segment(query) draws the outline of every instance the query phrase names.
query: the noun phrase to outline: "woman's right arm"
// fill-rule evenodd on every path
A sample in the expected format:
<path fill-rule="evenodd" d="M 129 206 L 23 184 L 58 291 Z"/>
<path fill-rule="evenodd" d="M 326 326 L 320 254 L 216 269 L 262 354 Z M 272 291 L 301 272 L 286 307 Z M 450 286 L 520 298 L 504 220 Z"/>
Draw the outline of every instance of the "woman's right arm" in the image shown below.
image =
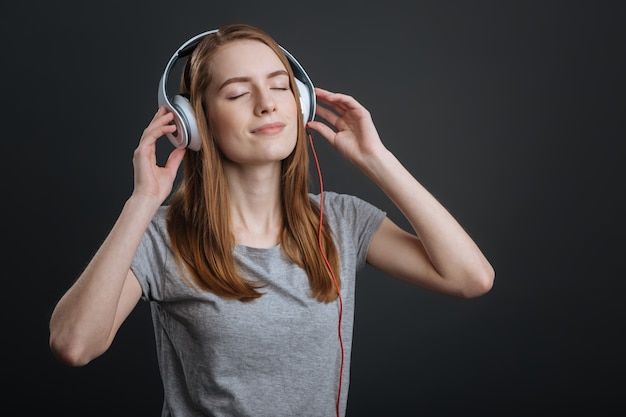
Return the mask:
<path fill-rule="evenodd" d="M 134 177 L 134 189 L 109 233 L 83 272 L 57 303 L 52 313 L 50 321 L 50 347 L 54 355 L 63 363 L 73 366 L 82 366 L 104 353 L 111 344 L 119 328 L 141 298 L 141 286 L 130 269 L 131 263 L 144 233 L 157 210 L 170 193 L 185 151 L 177 148 L 171 153 L 164 167 L 156 165 L 156 141 L 165 134 L 174 132 L 173 114 L 161 107 L 141 136 L 140 142 L 133 155 Z"/>

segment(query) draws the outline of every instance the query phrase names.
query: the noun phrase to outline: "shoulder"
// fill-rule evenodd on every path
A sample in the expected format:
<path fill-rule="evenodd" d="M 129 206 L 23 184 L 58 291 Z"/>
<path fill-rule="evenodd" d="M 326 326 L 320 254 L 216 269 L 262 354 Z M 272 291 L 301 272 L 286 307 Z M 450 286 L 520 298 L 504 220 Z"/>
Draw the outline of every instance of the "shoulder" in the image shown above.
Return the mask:
<path fill-rule="evenodd" d="M 368 212 L 368 211 L 381 212 L 381 210 L 373 204 L 361 198 L 351 194 L 339 193 L 332 191 L 324 191 L 323 195 L 317 194 L 309 194 L 312 201 L 319 205 L 321 198 L 323 203 L 323 209 L 336 214 L 343 213 L 344 215 L 348 214 L 356 214 L 363 211 Z"/>
<path fill-rule="evenodd" d="M 354 195 L 334 192 L 330 191 L 325 191 L 322 196 L 322 200 L 323 204 L 322 209 L 323 213 L 330 223 L 333 229 L 345 229 L 354 232 L 363 228 L 377 228 L 380 223 L 387 213 L 373 204 L 362 199 Z M 319 204 L 321 195 L 317 194 L 311 197 L 314 202 Z"/>
<path fill-rule="evenodd" d="M 334 206 L 348 206 L 367 205 L 372 206 L 372 204 L 354 195 L 344 193 L 340 193 L 332 191 L 324 191 L 323 195 L 310 193 L 309 195 L 311 199 L 318 204 L 319 204 L 321 197 L 323 197 L 323 201 L 325 205 Z"/>
<path fill-rule="evenodd" d="M 167 229 L 168 206 L 161 206 L 157 211 L 150 222 L 144 235 L 144 239 L 148 238 L 154 241 L 162 241 L 168 243 L 169 241 Z"/>
<path fill-rule="evenodd" d="M 153 218 L 151 222 L 150 227 L 162 230 L 166 229 L 167 220 L 169 208 L 167 205 L 163 205 L 158 209 Z"/>

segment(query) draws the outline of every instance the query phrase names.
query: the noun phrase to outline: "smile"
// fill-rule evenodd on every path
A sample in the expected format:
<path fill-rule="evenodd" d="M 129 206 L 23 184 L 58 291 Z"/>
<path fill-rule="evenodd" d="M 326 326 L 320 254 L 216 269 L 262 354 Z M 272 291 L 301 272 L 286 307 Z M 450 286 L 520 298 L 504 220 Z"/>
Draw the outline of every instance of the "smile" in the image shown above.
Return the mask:
<path fill-rule="evenodd" d="M 253 130 L 252 133 L 256 134 L 265 135 L 274 135 L 279 133 L 284 129 L 285 125 L 282 123 L 269 123 L 258 127 Z"/>

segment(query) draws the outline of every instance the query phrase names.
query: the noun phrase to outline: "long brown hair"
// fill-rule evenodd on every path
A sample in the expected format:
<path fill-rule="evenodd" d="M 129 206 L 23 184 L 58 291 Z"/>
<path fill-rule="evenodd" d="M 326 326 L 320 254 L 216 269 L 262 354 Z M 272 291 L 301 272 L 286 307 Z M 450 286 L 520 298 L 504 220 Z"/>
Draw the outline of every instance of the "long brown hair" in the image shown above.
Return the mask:
<path fill-rule="evenodd" d="M 187 272 L 192 284 L 200 288 L 224 297 L 248 301 L 262 296 L 263 282 L 245 279 L 238 273 L 233 256 L 235 241 L 231 228 L 228 190 L 222 164 L 222 156 L 211 126 L 206 117 L 207 108 L 203 98 L 212 80 L 211 62 L 220 47 L 235 40 L 247 39 L 262 42 L 271 48 L 281 60 L 289 74 L 291 88 L 295 95 L 297 90 L 291 66 L 280 47 L 269 35 L 257 28 L 243 24 L 226 25 L 201 40 L 191 55 L 181 78 L 181 93 L 188 93 L 196 119 L 202 142 L 200 152 L 186 151 L 183 162 L 183 177 L 170 199 L 167 222 L 173 250 L 181 270 Z M 297 142 L 291 154 L 282 161 L 281 180 L 281 201 L 283 216 L 283 228 L 280 238 L 281 249 L 286 256 L 306 271 L 313 297 L 322 302 L 330 302 L 338 297 L 333 279 L 320 248 L 318 235 L 319 223 L 319 207 L 310 200 L 308 188 L 309 176 L 309 157 L 307 145 L 307 135 L 303 119 L 299 116 Z M 324 252 L 339 285 L 339 256 L 328 226 L 324 219 L 321 239 Z M 301 110 L 300 101 L 296 100 L 299 115 Z"/>

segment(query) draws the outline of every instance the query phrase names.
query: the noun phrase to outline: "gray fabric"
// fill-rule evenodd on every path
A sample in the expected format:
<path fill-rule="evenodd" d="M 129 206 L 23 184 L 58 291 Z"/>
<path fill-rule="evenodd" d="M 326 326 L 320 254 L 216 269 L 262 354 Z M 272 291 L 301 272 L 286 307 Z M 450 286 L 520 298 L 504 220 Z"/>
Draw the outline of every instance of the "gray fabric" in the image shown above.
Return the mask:
<path fill-rule="evenodd" d="M 263 297 L 248 303 L 226 299 L 193 288 L 181 277 L 173 259 L 165 221 L 167 206 L 162 206 L 145 234 L 131 267 L 143 288 L 143 299 L 150 301 L 155 334 L 157 353 L 164 389 L 163 416 L 203 416 L 306 417 L 335 416 L 341 354 L 338 334 L 339 302 L 321 303 L 310 297 L 310 290 L 306 273 L 283 256 L 279 245 L 268 250 L 237 245 L 234 252 L 237 264 L 243 276 L 267 282 Z M 344 348 L 344 373 L 342 378 L 341 415 L 345 414 L 348 391 L 354 308 L 355 273 L 364 266 L 370 241 L 385 216 L 384 212 L 356 197 L 330 192 L 324 192 L 324 209 L 342 258 L 342 298 L 343 302 L 342 337 Z M 314 201 L 319 202 L 319 195 L 310 195 Z"/>

